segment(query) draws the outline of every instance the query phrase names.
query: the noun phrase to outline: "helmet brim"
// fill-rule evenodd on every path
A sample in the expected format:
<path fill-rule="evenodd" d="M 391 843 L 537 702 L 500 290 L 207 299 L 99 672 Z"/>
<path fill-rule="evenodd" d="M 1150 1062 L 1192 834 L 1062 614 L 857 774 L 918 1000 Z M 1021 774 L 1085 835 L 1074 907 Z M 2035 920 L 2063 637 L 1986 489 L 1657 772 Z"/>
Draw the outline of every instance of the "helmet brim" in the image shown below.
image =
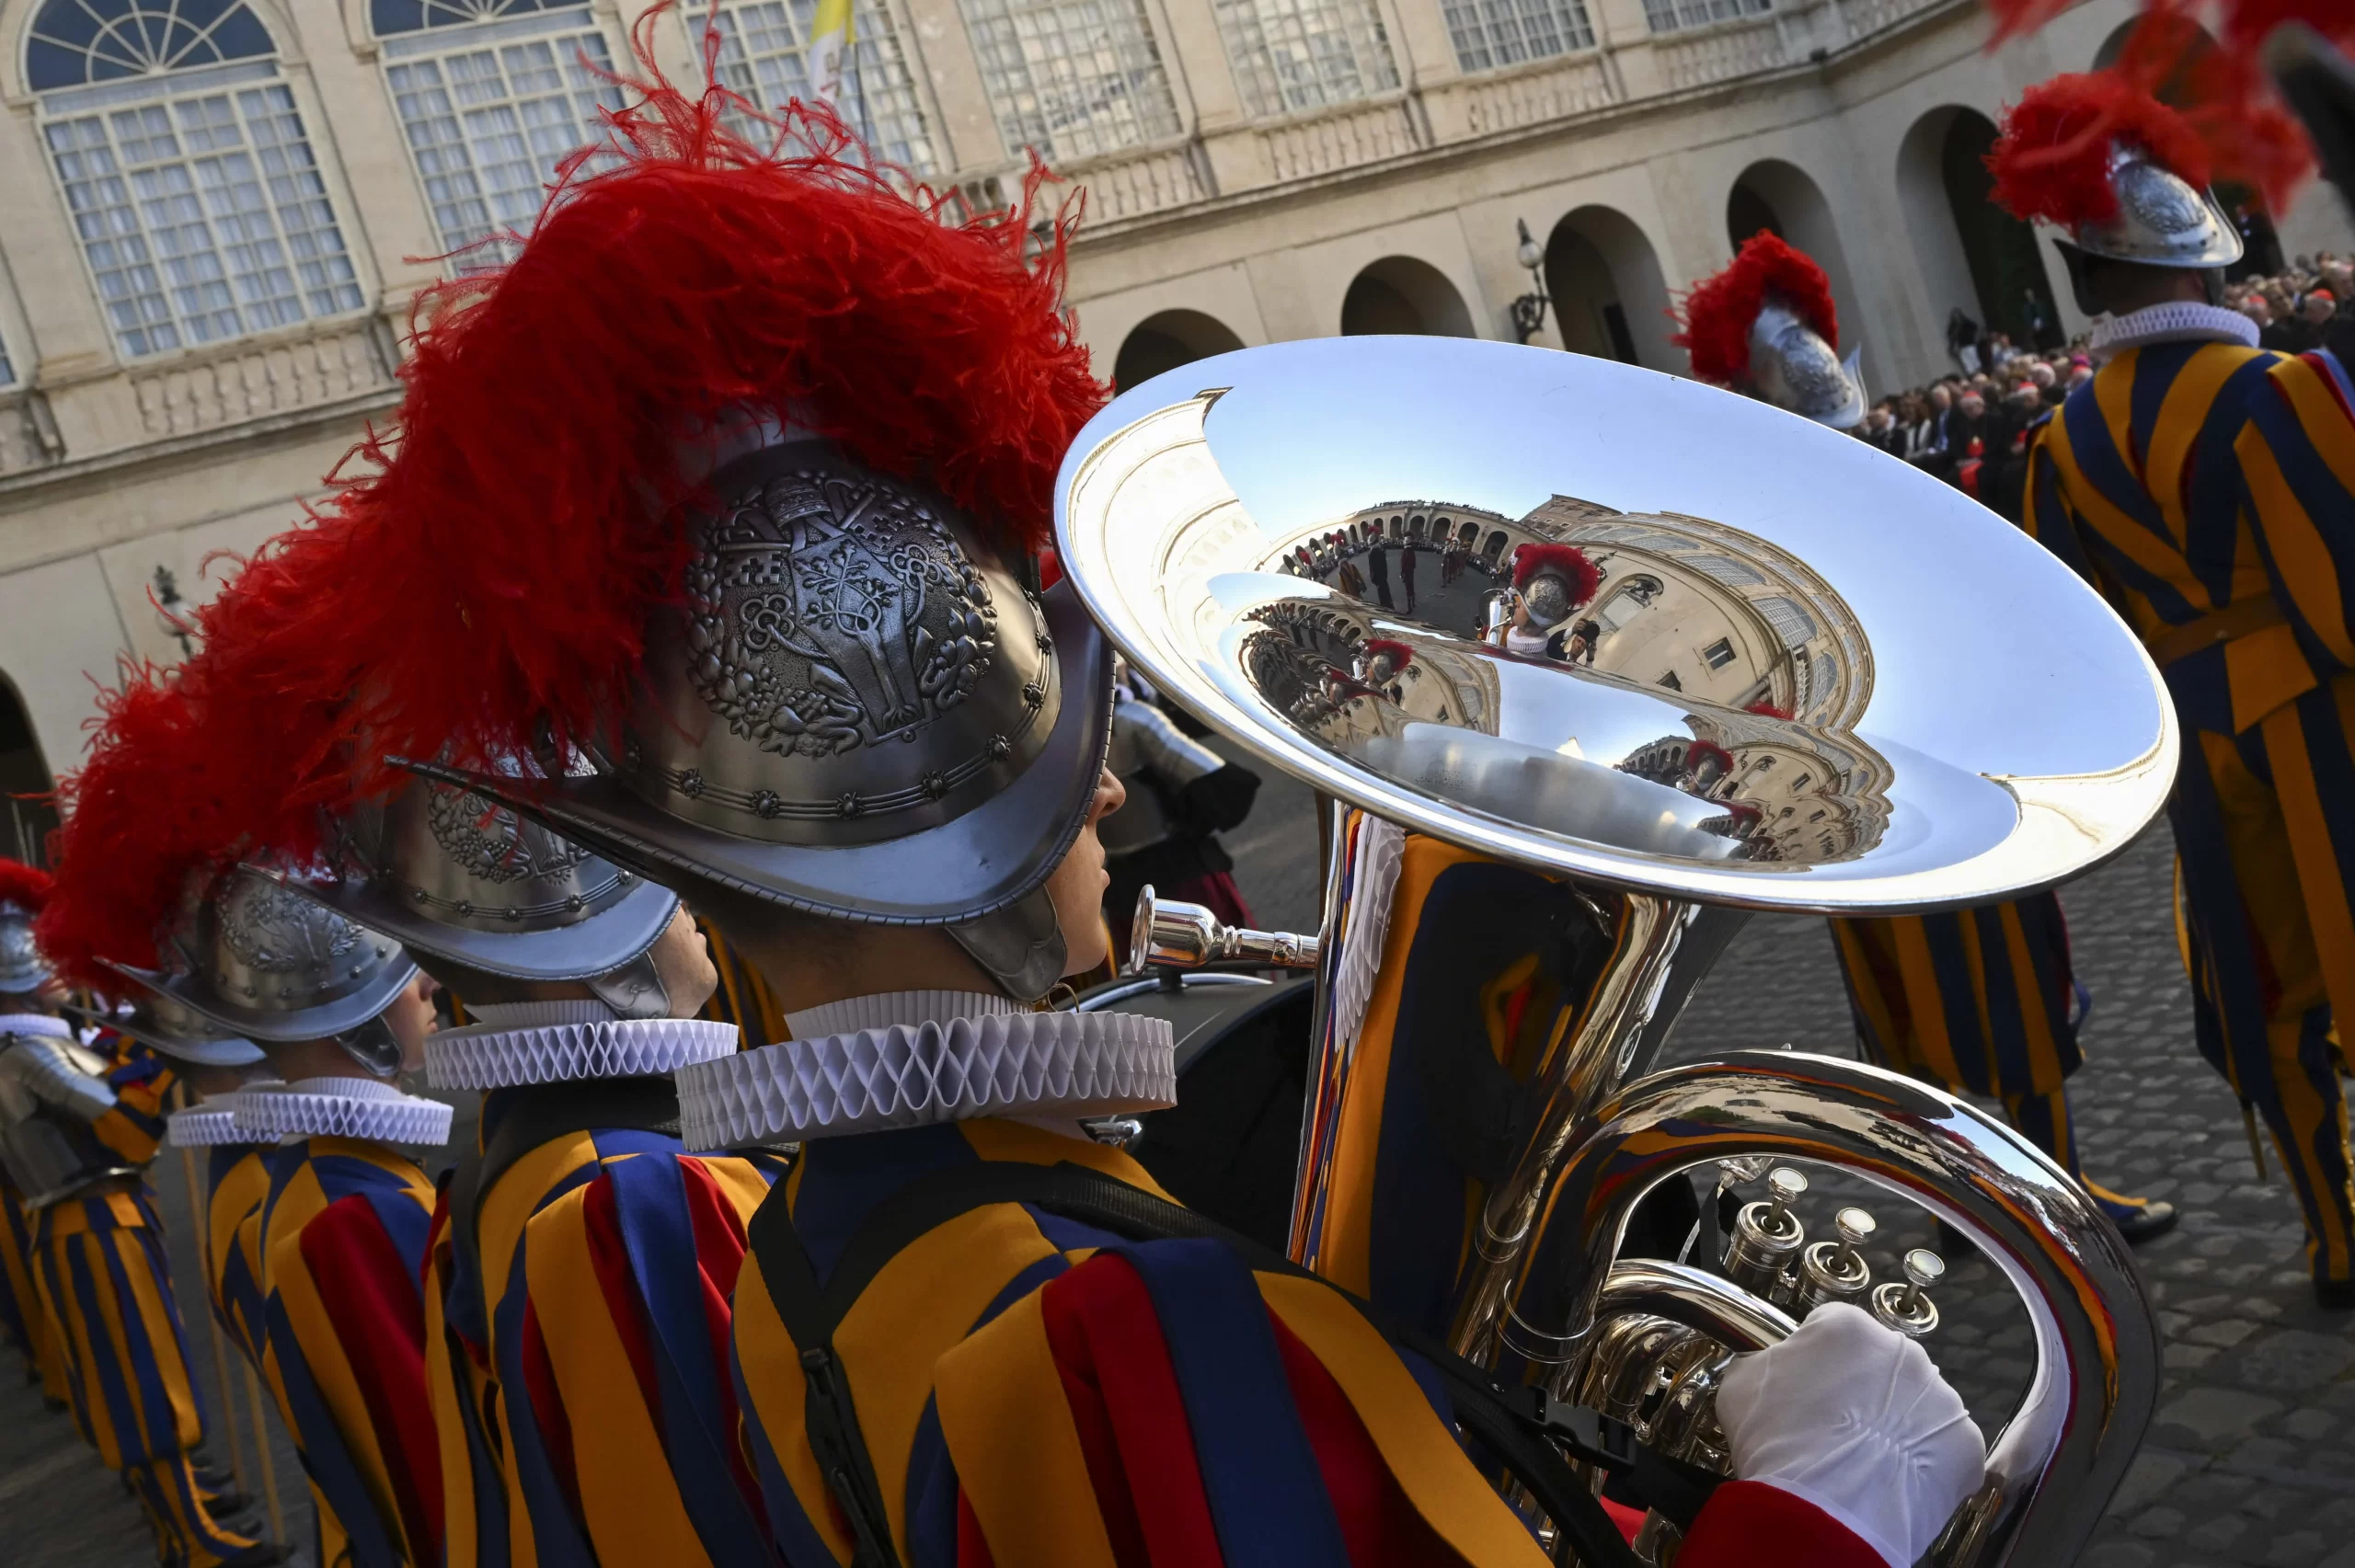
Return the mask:
<path fill-rule="evenodd" d="M 390 759 L 419 775 L 476 792 L 530 817 L 559 836 L 695 900 L 701 887 L 823 917 L 873 924 L 946 925 L 975 921 L 1014 904 L 1040 887 L 1062 860 L 1084 826 L 1109 741 L 1110 656 L 1108 645 L 1066 583 L 1040 596 L 1063 689 L 1056 722 L 1040 753 L 1008 787 L 950 821 L 896 839 L 845 846 L 786 845 L 724 833 L 662 812 L 611 775 L 533 781 L 482 774 L 424 761 Z"/>

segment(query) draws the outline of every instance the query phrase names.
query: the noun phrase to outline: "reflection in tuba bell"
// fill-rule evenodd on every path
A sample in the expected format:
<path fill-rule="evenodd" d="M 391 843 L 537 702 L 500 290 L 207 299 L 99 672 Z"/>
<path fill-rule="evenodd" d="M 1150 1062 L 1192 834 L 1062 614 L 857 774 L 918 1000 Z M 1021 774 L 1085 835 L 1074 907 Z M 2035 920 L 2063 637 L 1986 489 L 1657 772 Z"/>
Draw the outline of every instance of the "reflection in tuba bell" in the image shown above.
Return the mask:
<path fill-rule="evenodd" d="M 1872 1220 L 1855 1209 L 1811 1244 L 1786 1204 L 1805 1180 L 1786 1161 L 1838 1168 L 1929 1210 L 1977 1244 L 2025 1299 L 2039 1355 L 2027 1396 L 1993 1443 L 1986 1486 L 1959 1512 L 1933 1556 L 1945 1564 L 2065 1562 L 2089 1536 L 2150 1418 L 2158 1385 L 2157 1329 L 2126 1245 L 2081 1189 L 2007 1128 L 1944 1093 L 1869 1066 L 1793 1052 L 1743 1052 L 1662 1070 L 1658 1058 L 1678 1010 L 1749 909 L 1857 915 L 1959 907 L 2053 885 L 2120 851 L 2160 807 L 2174 775 L 2178 738 L 2157 673 L 2122 624 L 2056 560 L 1961 495 L 1822 427 L 1697 384 L 1599 360 L 1488 343 L 1402 338 L 1291 343 L 1198 362 L 1126 393 L 1081 435 L 1058 489 L 1059 553 L 1097 621 L 1157 687 L 1258 759 L 1309 782 L 1329 804 L 1323 929 L 1287 950 L 1316 965 L 1317 996 L 1290 1232 L 1292 1255 L 1487 1366 L 1632 1422 L 1654 1448 L 1724 1471 L 1711 1398 L 1729 1356 L 1775 1342 L 1820 1301 L 1851 1300 L 1908 1334 L 1935 1326 L 1936 1256 L 1909 1254 L 1902 1279 L 1873 1280 L 1859 1248 Z M 1750 1187 L 1719 1268 L 1621 1254 L 1650 1201 L 1697 1170 L 1725 1195 Z M 1166 910 L 1137 922 L 1154 964 L 1273 957 L 1281 938 L 1218 931 Z M 1637 1544 L 1655 1562 L 1673 1556 L 1674 1526 L 1653 1516 Z M 1671 437 L 1707 431 L 1706 461 Z"/>

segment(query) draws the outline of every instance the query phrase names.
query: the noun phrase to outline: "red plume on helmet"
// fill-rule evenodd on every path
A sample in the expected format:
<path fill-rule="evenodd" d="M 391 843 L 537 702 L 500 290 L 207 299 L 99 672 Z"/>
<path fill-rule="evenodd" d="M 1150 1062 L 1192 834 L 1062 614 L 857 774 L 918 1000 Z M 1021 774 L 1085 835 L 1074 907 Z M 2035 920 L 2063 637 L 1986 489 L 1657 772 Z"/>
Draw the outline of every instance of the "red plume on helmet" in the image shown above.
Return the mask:
<path fill-rule="evenodd" d="M 1683 331 L 1671 340 L 1688 350 L 1695 377 L 1716 383 L 1734 386 L 1747 379 L 1751 328 L 1770 296 L 1778 299 L 1836 350 L 1838 339 L 1836 311 L 1826 273 L 1813 259 L 1771 233 L 1761 231 L 1744 242 L 1731 263 L 1718 273 L 1695 284 L 1683 299 L 1679 315 Z"/>
<path fill-rule="evenodd" d="M 1566 586 L 1570 608 L 1574 610 L 1590 602 L 1602 583 L 1602 572 L 1583 551 L 1575 546 L 1555 544 L 1524 543 L 1514 551 L 1511 579 L 1516 589 L 1525 589 L 1538 575 L 1558 575 Z"/>
<path fill-rule="evenodd" d="M 1392 660 L 1394 674 L 1406 669 L 1414 660 L 1414 650 L 1407 644 L 1388 639 L 1371 638 L 1360 643 L 1357 652 L 1369 667 L 1373 659 L 1386 657 Z"/>
<path fill-rule="evenodd" d="M 2206 187 L 2211 170 L 2209 150 L 2188 120 L 2117 72 L 2061 74 L 2028 89 L 2005 117 L 2000 134 L 1985 161 L 1994 179 L 1990 198 L 2023 220 L 2040 219 L 2064 228 L 2108 222 L 2118 215 L 2118 197 L 2109 177 L 2110 145 L 2121 139 L 2139 145 L 2153 160 L 2196 189 Z"/>
<path fill-rule="evenodd" d="M 16 860 L 0 857 L 0 906 L 12 906 L 22 912 L 37 915 L 49 902 L 55 884 L 50 873 L 40 868 Z"/>
<path fill-rule="evenodd" d="M 1018 210 L 954 223 L 930 194 L 902 195 L 895 171 L 868 168 L 830 111 L 798 104 L 774 117 L 714 86 L 690 97 L 653 68 L 651 30 L 666 5 L 642 20 L 629 109 L 608 115 L 605 143 L 560 167 L 554 193 L 511 264 L 430 290 L 418 305 L 398 427 L 355 448 L 321 513 L 262 548 L 192 621 L 202 646 L 175 675 L 133 670 L 108 705 L 86 768 L 69 781 L 59 869 L 71 907 L 52 910 L 52 962 L 87 979 L 96 956 L 147 964 L 192 875 L 262 849 L 301 857 L 316 847 L 319 814 L 405 783 L 384 755 L 443 756 L 460 765 L 588 740 L 632 692 L 649 611 L 676 598 L 688 546 L 681 512 L 698 498 L 680 443 L 721 417 L 751 413 L 814 430 L 874 469 L 928 482 L 1014 557 L 1045 542 L 1061 454 L 1104 397 L 1060 303 L 1066 223 L 1030 228 L 1041 172 L 1034 168 Z"/>
<path fill-rule="evenodd" d="M 2280 105 L 2258 55 L 2265 38 L 2283 22 L 2301 21 L 2343 47 L 2355 45 L 2355 8 L 2343 0 L 2142 0 L 2143 12 L 2112 65 L 2100 74 L 2114 77 L 2175 109 L 2185 127 L 2203 144 L 2209 175 L 2257 188 L 2271 211 L 2280 212 L 2315 166 L 2313 147 L 2303 127 Z M 2045 25 L 2074 0 L 1987 0 L 1997 23 L 1991 47 Z M 2194 186 L 2206 184 L 2153 146 L 2154 155 Z"/>

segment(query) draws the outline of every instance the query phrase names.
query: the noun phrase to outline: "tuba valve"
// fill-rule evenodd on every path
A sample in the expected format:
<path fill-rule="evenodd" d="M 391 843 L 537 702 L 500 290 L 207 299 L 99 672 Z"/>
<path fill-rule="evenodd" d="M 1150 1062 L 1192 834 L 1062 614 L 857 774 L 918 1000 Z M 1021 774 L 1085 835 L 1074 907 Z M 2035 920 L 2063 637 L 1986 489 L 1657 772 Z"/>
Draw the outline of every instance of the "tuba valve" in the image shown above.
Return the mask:
<path fill-rule="evenodd" d="M 1768 1197 L 1744 1206 L 1738 1213 L 1725 1261 L 1726 1276 L 1760 1298 L 1783 1305 L 1789 1299 L 1786 1273 L 1805 1244 L 1805 1228 L 1789 1206 L 1809 1189 L 1808 1178 L 1790 1167 L 1777 1167 L 1767 1175 Z"/>

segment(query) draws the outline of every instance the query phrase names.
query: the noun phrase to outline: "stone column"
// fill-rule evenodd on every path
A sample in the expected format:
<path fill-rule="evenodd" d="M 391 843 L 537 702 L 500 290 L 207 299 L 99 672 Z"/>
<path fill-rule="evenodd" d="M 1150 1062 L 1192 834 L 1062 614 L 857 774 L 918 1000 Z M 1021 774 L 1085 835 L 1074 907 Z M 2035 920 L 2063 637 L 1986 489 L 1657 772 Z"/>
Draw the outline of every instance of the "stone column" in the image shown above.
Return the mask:
<path fill-rule="evenodd" d="M 1215 191 L 1225 193 L 1269 184 L 1274 177 L 1260 140 L 1249 131 L 1250 110 L 1242 95 L 1240 82 L 1216 19 L 1212 0 L 1143 0 L 1178 102 L 1181 125 L 1201 143 Z"/>

